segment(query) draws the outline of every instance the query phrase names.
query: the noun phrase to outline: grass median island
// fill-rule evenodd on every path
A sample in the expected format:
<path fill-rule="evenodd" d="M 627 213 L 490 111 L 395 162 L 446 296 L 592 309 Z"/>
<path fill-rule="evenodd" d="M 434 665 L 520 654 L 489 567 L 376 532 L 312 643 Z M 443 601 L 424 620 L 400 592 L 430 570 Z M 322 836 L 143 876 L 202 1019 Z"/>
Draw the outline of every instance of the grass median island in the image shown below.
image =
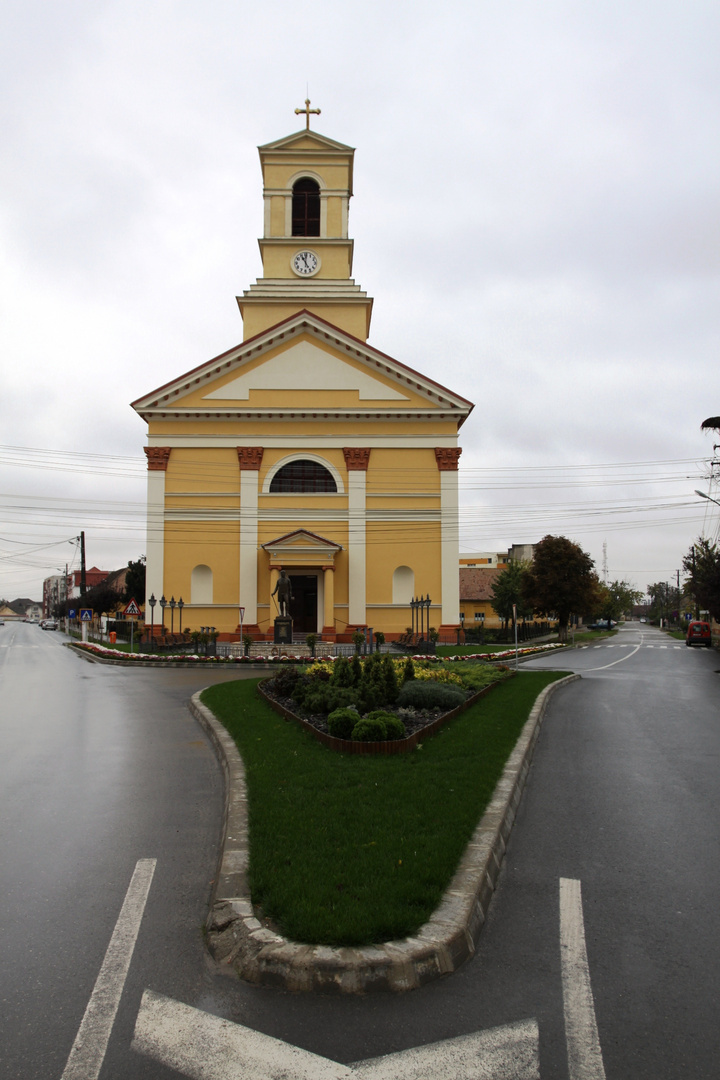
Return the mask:
<path fill-rule="evenodd" d="M 253 904 L 288 937 L 299 942 L 334 945 L 361 945 L 404 937 L 417 931 L 436 908 L 493 791 L 540 690 L 566 673 L 534 671 L 521 673 L 503 683 L 408 755 L 368 757 L 342 754 L 324 747 L 299 727 L 277 715 L 256 693 L 257 679 L 219 684 L 204 691 L 201 698 L 233 736 L 244 760 L 248 789 L 250 841 L 250 880 Z"/>

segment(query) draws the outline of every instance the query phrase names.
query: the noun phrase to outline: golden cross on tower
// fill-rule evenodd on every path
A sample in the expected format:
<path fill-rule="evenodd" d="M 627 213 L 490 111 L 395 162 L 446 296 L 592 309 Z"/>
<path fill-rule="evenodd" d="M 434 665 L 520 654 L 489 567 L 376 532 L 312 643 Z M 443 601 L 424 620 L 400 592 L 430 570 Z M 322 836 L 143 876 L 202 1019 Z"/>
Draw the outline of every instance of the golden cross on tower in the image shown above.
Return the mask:
<path fill-rule="evenodd" d="M 322 111 L 318 108 L 312 109 L 310 107 L 310 100 L 309 98 L 305 100 L 305 108 L 295 108 L 295 115 L 305 114 L 306 118 L 306 130 L 310 130 L 310 115 L 315 114 L 320 115 Z"/>

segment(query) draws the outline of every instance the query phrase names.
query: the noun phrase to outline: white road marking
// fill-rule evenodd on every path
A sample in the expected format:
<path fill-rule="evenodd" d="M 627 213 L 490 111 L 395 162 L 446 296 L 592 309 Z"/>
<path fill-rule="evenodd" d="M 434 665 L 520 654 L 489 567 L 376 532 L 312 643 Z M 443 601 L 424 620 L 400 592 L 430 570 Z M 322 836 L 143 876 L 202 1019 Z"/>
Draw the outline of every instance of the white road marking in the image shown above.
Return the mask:
<path fill-rule="evenodd" d="M 136 866 L 98 976 L 65 1068 L 60 1080 L 97 1080 L 101 1069 L 134 949 L 156 865 L 156 859 L 140 859 Z"/>
<path fill-rule="evenodd" d="M 560 941 L 564 1015 L 568 1060 L 568 1071 L 570 1080 L 606 1080 L 597 1026 L 586 948 L 580 881 L 572 879 L 560 879 Z"/>
<path fill-rule="evenodd" d="M 359 1063 L 354 1066 L 356 1076 L 370 1080 L 469 1080 L 539 1080 L 539 1034 L 537 1020 L 528 1020 L 439 1042 Z"/>
<path fill-rule="evenodd" d="M 469 1080 L 540 1080 L 537 1021 L 531 1020 L 432 1044 L 346 1066 L 245 1027 L 216 1017 L 146 989 L 137 1019 L 132 1048 L 194 1080 L 288 1080 L 347 1080 L 352 1077 L 367 1080 Z"/>

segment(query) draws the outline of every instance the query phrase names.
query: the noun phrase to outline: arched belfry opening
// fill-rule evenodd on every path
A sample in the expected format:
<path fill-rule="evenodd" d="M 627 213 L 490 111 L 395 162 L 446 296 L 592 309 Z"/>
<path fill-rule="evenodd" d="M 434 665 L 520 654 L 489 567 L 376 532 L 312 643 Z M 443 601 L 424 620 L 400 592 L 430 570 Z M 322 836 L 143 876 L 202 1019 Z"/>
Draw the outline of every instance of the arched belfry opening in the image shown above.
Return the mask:
<path fill-rule="evenodd" d="M 320 187 L 316 181 L 308 177 L 298 179 L 293 186 L 292 203 L 292 236 L 313 237 L 320 237 L 320 220 L 321 216 L 320 203 Z"/>

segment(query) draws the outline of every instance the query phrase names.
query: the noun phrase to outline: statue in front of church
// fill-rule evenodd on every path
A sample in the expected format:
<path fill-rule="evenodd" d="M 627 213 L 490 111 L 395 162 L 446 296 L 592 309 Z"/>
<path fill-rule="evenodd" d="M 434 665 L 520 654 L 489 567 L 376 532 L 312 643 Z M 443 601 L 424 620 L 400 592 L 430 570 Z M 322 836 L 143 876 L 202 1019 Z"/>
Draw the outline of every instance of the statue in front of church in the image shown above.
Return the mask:
<path fill-rule="evenodd" d="M 281 570 L 279 577 L 272 594 L 273 598 L 277 593 L 277 601 L 280 617 L 289 617 L 290 613 L 289 606 L 293 598 L 291 582 L 285 570 Z"/>

